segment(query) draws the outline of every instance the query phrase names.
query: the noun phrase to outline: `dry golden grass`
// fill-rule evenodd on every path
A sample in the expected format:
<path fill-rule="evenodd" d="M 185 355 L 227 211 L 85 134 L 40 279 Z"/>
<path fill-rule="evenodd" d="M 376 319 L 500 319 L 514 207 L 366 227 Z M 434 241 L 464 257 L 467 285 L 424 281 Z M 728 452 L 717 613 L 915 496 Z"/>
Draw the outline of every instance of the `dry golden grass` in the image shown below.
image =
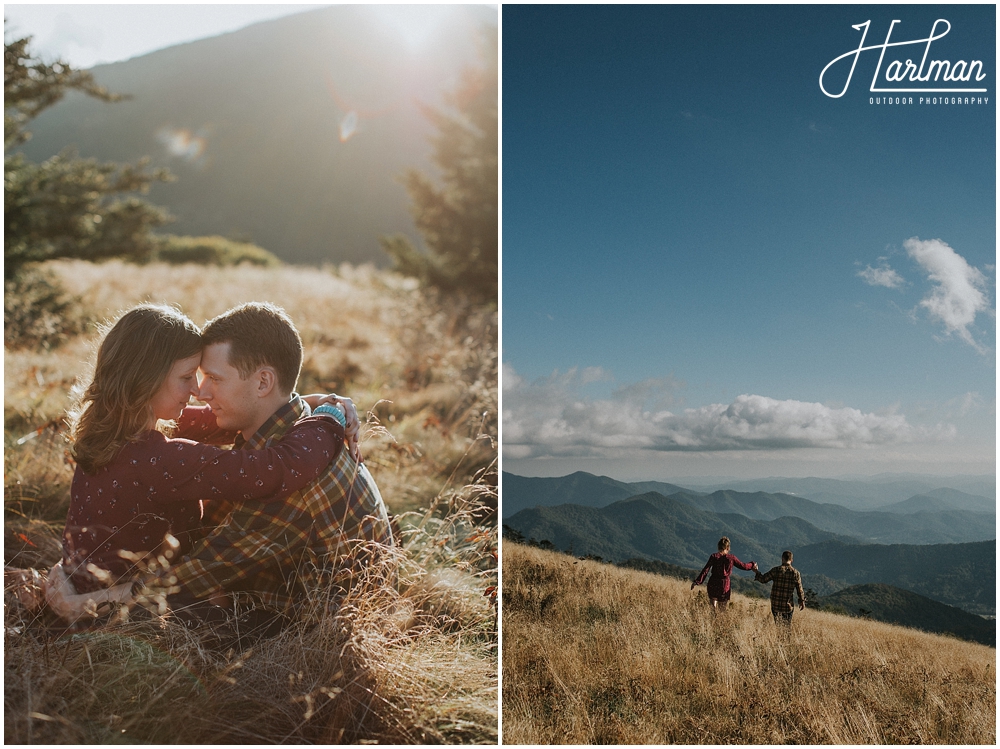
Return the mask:
<path fill-rule="evenodd" d="M 810 610 L 796 613 L 790 634 L 772 624 L 768 603 L 734 595 L 728 614 L 713 620 L 704 592 L 679 581 L 504 542 L 503 555 L 503 743 L 520 744 L 580 743 L 697 744 L 761 743 L 854 744 L 908 743 L 995 744 L 996 653 L 993 648 L 885 624 Z"/>
<path fill-rule="evenodd" d="M 193 633 L 168 620 L 119 620 L 98 631 L 66 636 L 46 630 L 5 594 L 5 739 L 15 743 L 319 743 L 360 742 L 497 743 L 496 613 L 483 592 L 496 581 L 497 330 L 496 312 L 459 313 L 428 302 L 408 280 L 369 268 L 228 268 L 63 261 L 49 264 L 70 293 L 79 297 L 82 319 L 104 321 L 142 300 L 175 304 L 199 323 L 245 301 L 267 300 L 285 307 L 299 328 L 307 352 L 299 392 L 335 391 L 353 397 L 364 420 L 362 451 L 386 501 L 404 529 L 398 593 L 375 581 L 360 587 L 335 617 L 317 600 L 307 620 L 243 653 L 219 652 L 204 633 Z M 58 559 L 72 473 L 60 424 L 71 401 L 70 389 L 89 380 L 98 331 L 94 325 L 53 351 L 5 350 L 5 563 L 45 568 Z M 17 438 L 46 423 L 55 425 L 20 447 Z"/>

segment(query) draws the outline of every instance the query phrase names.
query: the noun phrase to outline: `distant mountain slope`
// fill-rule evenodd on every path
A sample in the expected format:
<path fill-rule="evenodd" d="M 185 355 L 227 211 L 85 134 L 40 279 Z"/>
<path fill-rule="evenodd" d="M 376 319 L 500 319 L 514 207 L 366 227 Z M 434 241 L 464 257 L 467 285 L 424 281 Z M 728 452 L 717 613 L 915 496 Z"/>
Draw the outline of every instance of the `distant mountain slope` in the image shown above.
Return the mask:
<path fill-rule="evenodd" d="M 678 486 L 662 482 L 640 482 L 632 484 L 615 480 L 605 476 L 595 476 L 585 472 L 579 471 L 563 477 L 525 477 L 503 472 L 503 517 L 511 516 L 521 510 L 537 506 L 551 506 L 563 504 L 573 504 L 592 507 L 600 507 L 625 498 L 653 491 L 666 495 L 679 491 L 688 491 Z"/>
<path fill-rule="evenodd" d="M 798 518 L 786 517 L 771 521 L 760 521 L 736 514 L 719 515 L 655 493 L 647 493 L 598 508 L 567 504 L 554 507 L 543 506 L 524 510 L 505 520 L 506 524 L 520 532 L 525 538 L 546 539 L 562 550 L 572 549 L 576 555 L 593 554 L 613 562 L 636 557 L 656 560 L 701 569 L 710 554 L 716 550 L 719 537 L 725 534 L 731 538 L 734 554 L 743 561 L 772 558 L 789 544 L 806 545 L 826 540 L 852 540 L 820 529 Z"/>
<path fill-rule="evenodd" d="M 996 508 L 995 500 L 946 488 L 940 488 L 922 494 L 913 496 L 906 500 L 879 507 L 878 511 L 900 513 L 929 512 L 936 512 L 952 510 L 961 510 L 979 513 L 995 514 Z"/>
<path fill-rule="evenodd" d="M 996 622 L 938 602 L 915 593 L 881 583 L 852 586 L 820 599 L 819 603 L 823 606 L 833 605 L 842 607 L 855 616 L 863 610 L 872 619 L 906 626 L 932 632 L 953 634 L 961 638 L 992 646 L 996 645 Z"/>
<path fill-rule="evenodd" d="M 853 480 L 818 478 L 791 478 L 777 477 L 727 482 L 713 486 L 709 489 L 729 489 L 746 492 L 788 493 L 808 498 L 818 503 L 832 503 L 858 510 L 871 510 L 883 505 L 899 502 L 919 494 L 926 494 L 940 488 L 945 487 L 985 497 L 995 497 L 995 476 L 973 476 L 939 477 L 911 475 L 881 475 L 862 480 Z"/>
<path fill-rule="evenodd" d="M 42 160 L 73 144 L 82 156 L 125 162 L 148 154 L 157 166 L 168 166 L 179 180 L 151 188 L 150 201 L 168 208 L 178 219 L 164 230 L 182 234 L 220 234 L 248 238 L 288 262 L 387 262 L 377 238 L 399 231 L 418 238 L 407 208 L 409 200 L 397 177 L 410 167 L 428 171 L 432 125 L 418 110 L 418 101 L 440 106 L 442 94 L 456 85 L 464 66 L 482 66 L 477 53 L 478 28 L 487 23 L 497 26 L 496 8 L 467 5 L 408 7 L 341 5 L 313 10 L 253 25 L 238 31 L 165 49 L 123 62 L 93 68 L 96 82 L 132 99 L 111 105 L 75 93 L 31 122 L 32 139 L 22 147 L 32 160 Z"/>
<path fill-rule="evenodd" d="M 794 566 L 803 573 L 817 573 L 854 584 L 881 582 L 914 592 L 948 605 L 956 606 L 976 614 L 996 614 L 996 541 L 957 544 L 913 545 L 848 545 L 835 540 L 794 548 Z"/>

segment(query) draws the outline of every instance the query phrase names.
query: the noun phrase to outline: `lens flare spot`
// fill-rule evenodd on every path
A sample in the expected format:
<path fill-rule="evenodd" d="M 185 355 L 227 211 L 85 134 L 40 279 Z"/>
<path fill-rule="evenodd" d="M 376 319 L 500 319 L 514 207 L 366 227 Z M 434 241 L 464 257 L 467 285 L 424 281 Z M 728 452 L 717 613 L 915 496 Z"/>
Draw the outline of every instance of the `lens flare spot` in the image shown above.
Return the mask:
<path fill-rule="evenodd" d="M 359 128 L 359 120 L 357 112 L 352 110 L 341 120 L 339 127 L 339 137 L 341 142 L 345 142 L 358 132 Z"/>
<path fill-rule="evenodd" d="M 200 163 L 204 156 L 208 145 L 207 140 L 202 131 L 195 133 L 186 128 L 179 128 L 163 127 L 157 133 L 157 139 L 165 148 L 168 154 L 191 163 Z"/>

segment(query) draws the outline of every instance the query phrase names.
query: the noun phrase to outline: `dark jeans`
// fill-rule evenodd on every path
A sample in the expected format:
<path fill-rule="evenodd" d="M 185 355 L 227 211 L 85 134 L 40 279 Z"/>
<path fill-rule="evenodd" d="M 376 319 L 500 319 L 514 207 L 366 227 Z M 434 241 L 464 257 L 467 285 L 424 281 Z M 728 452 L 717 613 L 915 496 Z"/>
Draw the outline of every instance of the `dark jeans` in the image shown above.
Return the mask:
<path fill-rule="evenodd" d="M 279 613 L 260 607 L 235 609 L 215 605 L 206 600 L 196 598 L 183 591 L 167 597 L 167 603 L 176 620 L 189 629 L 203 629 L 210 635 L 209 639 L 219 640 L 216 646 L 223 651 L 231 647 L 243 649 L 260 639 L 275 636 L 291 624 L 292 620 Z"/>
<path fill-rule="evenodd" d="M 790 628 L 792 621 L 793 611 L 779 612 L 772 611 L 772 614 L 776 623 L 779 623 Z"/>

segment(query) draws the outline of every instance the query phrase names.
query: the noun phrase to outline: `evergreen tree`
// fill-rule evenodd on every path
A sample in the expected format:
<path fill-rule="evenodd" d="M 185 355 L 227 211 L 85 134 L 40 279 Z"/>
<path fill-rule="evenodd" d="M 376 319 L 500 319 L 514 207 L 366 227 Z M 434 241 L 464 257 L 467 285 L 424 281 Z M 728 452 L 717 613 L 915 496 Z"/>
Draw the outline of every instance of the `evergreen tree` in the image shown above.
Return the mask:
<path fill-rule="evenodd" d="M 88 72 L 74 70 L 64 62 L 45 63 L 31 54 L 29 37 L 5 43 L 4 135 L 5 139 L 5 279 L 27 283 L 28 278 L 39 278 L 38 273 L 23 274 L 26 264 L 61 257 L 92 259 L 123 256 L 140 259 L 148 255 L 154 244 L 149 230 L 170 220 L 166 213 L 135 196 L 147 192 L 151 182 L 170 179 L 165 169 L 146 171 L 146 162 L 122 165 L 78 158 L 67 150 L 37 165 L 12 149 L 29 139 L 28 123 L 42 111 L 58 102 L 68 90 L 77 90 L 109 102 L 124 98 L 99 87 Z M 6 291 L 18 292 L 17 286 Z"/>
<path fill-rule="evenodd" d="M 444 98 L 451 112 L 423 107 L 424 114 L 437 126 L 432 159 L 441 172 L 440 186 L 423 174 L 412 169 L 402 178 L 412 201 L 411 213 L 428 249 L 426 253 L 420 251 L 403 235 L 382 238 L 383 247 L 394 259 L 397 270 L 447 294 L 463 296 L 477 303 L 496 304 L 498 269 L 498 45 L 496 27 L 484 31 L 481 42 L 482 68 L 465 70 L 458 86 Z"/>

